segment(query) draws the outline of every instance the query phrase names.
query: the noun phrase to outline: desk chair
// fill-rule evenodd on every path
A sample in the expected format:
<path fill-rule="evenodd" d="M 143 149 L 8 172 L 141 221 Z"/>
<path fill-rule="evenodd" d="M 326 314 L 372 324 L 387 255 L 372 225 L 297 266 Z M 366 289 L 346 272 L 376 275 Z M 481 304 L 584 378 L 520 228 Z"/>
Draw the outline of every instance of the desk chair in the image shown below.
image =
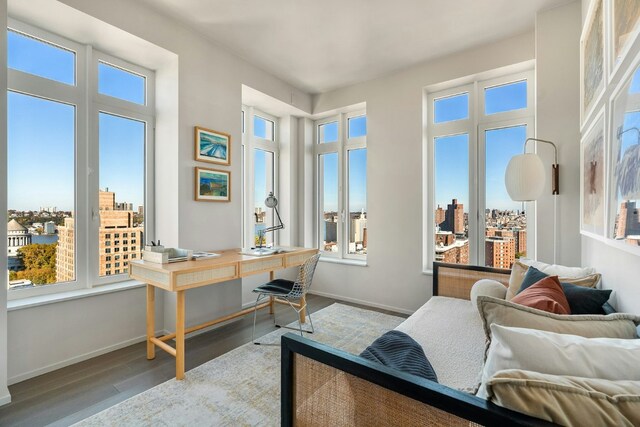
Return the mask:
<path fill-rule="evenodd" d="M 303 336 L 303 331 L 299 313 L 307 307 L 306 298 L 302 306 L 303 299 L 306 295 L 311 285 L 313 277 L 320 255 L 316 254 L 305 261 L 300 267 L 297 279 L 293 281 L 282 279 L 277 279 L 260 286 L 253 290 L 254 293 L 259 293 L 255 304 L 255 308 L 263 298 L 272 297 L 282 301 L 286 301 L 289 305 L 297 314 L 300 335 Z M 255 341 L 255 327 L 257 314 L 257 310 L 254 309 L 254 321 L 252 335 L 252 342 L 257 345 L 261 344 Z M 304 332 L 311 333 L 314 331 L 310 313 L 307 311 L 311 328 L 310 330 L 304 330 Z M 275 320 L 275 311 L 273 316 L 275 326 L 280 327 Z M 294 305 L 292 301 L 298 300 L 299 304 Z M 286 326 L 284 328 L 294 329 Z"/>

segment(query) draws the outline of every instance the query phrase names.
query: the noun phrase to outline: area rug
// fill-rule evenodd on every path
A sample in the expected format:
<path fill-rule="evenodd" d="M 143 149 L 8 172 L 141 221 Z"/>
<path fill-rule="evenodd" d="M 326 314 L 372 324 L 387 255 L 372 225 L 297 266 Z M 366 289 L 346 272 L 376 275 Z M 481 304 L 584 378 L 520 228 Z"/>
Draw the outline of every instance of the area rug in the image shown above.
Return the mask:
<path fill-rule="evenodd" d="M 170 380 L 118 404 L 80 422 L 75 426 L 227 426 L 255 425 L 274 426 L 280 425 L 280 347 L 268 345 L 258 346 L 248 343 L 187 372 L 184 381 Z M 399 325 L 405 319 L 385 314 L 336 303 L 312 314 L 315 330 L 312 339 L 355 354 L 359 353 L 376 338 Z M 260 337 L 259 342 L 276 344 L 287 330 L 281 329 Z"/>

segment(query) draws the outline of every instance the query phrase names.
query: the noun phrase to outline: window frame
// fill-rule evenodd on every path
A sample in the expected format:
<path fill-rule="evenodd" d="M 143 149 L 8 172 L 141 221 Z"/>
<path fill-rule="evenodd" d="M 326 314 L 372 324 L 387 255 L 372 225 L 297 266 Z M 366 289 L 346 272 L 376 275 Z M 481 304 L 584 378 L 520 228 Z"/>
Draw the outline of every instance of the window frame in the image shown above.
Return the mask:
<path fill-rule="evenodd" d="M 242 234 L 241 239 L 243 248 L 250 248 L 255 246 L 255 236 L 253 230 L 255 230 L 254 214 L 255 204 L 255 149 L 261 150 L 272 153 L 274 158 L 273 173 L 273 185 L 275 197 L 279 199 L 279 168 L 280 154 L 279 131 L 279 118 L 251 106 L 242 105 L 242 165 L 243 171 L 242 176 L 243 200 L 242 207 Z M 254 115 L 274 123 L 273 140 L 254 136 Z M 280 240 L 279 230 L 272 232 L 273 239 L 272 246 L 277 246 Z"/>
<path fill-rule="evenodd" d="M 106 284 L 125 281 L 129 278 L 123 274 L 112 276 L 105 280 L 99 279 L 98 260 L 98 239 L 99 219 L 98 212 L 99 148 L 97 134 L 99 110 L 129 118 L 147 121 L 145 155 L 145 240 L 152 239 L 155 234 L 154 201 L 154 166 L 153 162 L 155 115 L 155 73 L 93 49 L 92 45 L 85 45 L 8 17 L 6 31 L 13 30 L 68 50 L 75 53 L 75 85 L 70 85 L 14 69 L 8 69 L 8 92 L 14 92 L 75 106 L 75 116 L 74 229 L 74 250 L 75 280 L 25 289 L 7 290 L 8 300 L 13 300 L 91 288 Z M 97 93 L 97 62 L 105 59 L 110 63 L 138 73 L 145 72 L 146 84 L 146 104 L 142 106 Z"/>
<path fill-rule="evenodd" d="M 347 221 L 349 217 L 347 210 L 349 205 L 349 151 L 360 149 L 367 149 L 367 134 L 359 137 L 349 138 L 349 119 L 363 116 L 367 116 L 366 109 L 360 109 L 349 112 L 328 116 L 315 121 L 313 135 L 315 179 L 315 216 L 314 220 L 315 224 L 316 246 L 320 251 L 322 258 L 352 260 L 366 262 L 367 254 L 349 254 L 349 237 L 350 225 Z M 322 202 L 324 193 L 323 185 L 324 181 L 324 172 L 320 165 L 320 155 L 338 153 L 338 215 L 339 219 L 336 231 L 339 249 L 336 253 L 323 251 L 321 239 L 324 213 L 324 207 Z M 338 141 L 320 143 L 320 126 L 333 122 L 337 122 L 338 128 Z M 369 218 L 368 207 L 367 208 L 367 219 Z"/>
<path fill-rule="evenodd" d="M 424 271 L 430 272 L 435 258 L 435 211 L 436 207 L 435 194 L 436 187 L 435 176 L 435 139 L 443 137 L 464 134 L 468 134 L 469 148 L 469 204 L 467 208 L 469 225 L 469 265 L 484 265 L 486 223 L 484 214 L 486 206 L 486 130 L 523 125 L 527 125 L 527 137 L 533 137 L 535 130 L 535 77 L 533 67 L 524 71 L 512 72 L 508 71 L 497 77 L 471 76 L 462 83 L 458 80 L 451 84 L 437 85 L 434 90 L 425 89 L 424 106 L 423 180 L 424 184 L 423 201 L 424 212 L 423 219 L 424 234 L 423 253 Z M 517 82 L 527 80 L 527 104 L 525 108 L 485 115 L 485 89 Z M 434 122 L 434 102 L 439 99 L 465 93 L 469 93 L 469 118 L 439 123 Z M 527 253 L 535 258 L 535 225 L 536 219 L 535 202 L 527 202 Z M 526 151 L 534 151 L 535 147 L 530 145 Z"/>

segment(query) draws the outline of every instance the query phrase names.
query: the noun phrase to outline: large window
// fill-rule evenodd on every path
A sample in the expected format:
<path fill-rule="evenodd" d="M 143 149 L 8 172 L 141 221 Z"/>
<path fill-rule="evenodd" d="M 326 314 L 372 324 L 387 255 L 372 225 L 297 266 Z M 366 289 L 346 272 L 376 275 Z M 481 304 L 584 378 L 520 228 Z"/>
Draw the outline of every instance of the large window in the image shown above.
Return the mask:
<path fill-rule="evenodd" d="M 243 170 L 243 215 L 245 219 L 243 223 L 243 243 L 245 247 L 268 246 L 278 245 L 278 231 L 265 233 L 265 229 L 275 225 L 275 217 L 273 209 L 269 208 L 265 205 L 265 200 L 272 191 L 278 199 L 277 175 L 279 148 L 277 133 L 277 118 L 271 116 L 252 107 L 243 106 L 242 115 L 243 142 L 242 146 Z"/>
<path fill-rule="evenodd" d="M 527 240 L 527 220 L 531 221 L 531 211 L 525 204 L 513 202 L 507 194 L 504 179 L 506 168 L 511 157 L 522 152 L 526 138 L 533 136 L 533 81 L 531 71 L 484 81 L 479 81 L 428 94 L 427 153 L 428 186 L 426 194 L 429 210 L 426 214 L 426 260 L 427 268 L 435 261 L 463 264 L 476 264 L 508 269 L 517 259 L 532 250 L 532 239 Z"/>
<path fill-rule="evenodd" d="M 144 213 L 152 208 L 152 133 L 154 117 L 153 96 L 154 73 L 87 47 L 12 20 L 8 32 L 9 91 L 8 96 L 8 248 L 10 299 L 85 287 L 126 279 L 128 261 L 141 258 L 146 231 L 152 232 L 153 217 Z"/>
<path fill-rule="evenodd" d="M 315 149 L 317 161 L 318 244 L 319 248 L 325 256 L 344 258 L 365 259 L 368 244 L 367 221 L 367 151 L 366 146 L 367 122 L 365 113 L 360 111 L 327 118 L 316 122 L 316 140 Z"/>

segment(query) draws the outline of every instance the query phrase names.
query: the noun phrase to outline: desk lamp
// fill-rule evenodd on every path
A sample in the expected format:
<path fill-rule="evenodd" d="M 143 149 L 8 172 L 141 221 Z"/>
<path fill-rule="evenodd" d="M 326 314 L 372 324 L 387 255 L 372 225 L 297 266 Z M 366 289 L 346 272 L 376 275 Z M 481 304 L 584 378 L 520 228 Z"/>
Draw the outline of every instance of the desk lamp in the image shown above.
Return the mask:
<path fill-rule="evenodd" d="M 263 243 L 264 237 L 266 233 L 271 232 L 282 229 L 284 229 L 284 225 L 280 217 L 277 208 L 278 200 L 271 191 L 268 196 L 265 200 L 265 205 L 269 208 L 275 209 L 276 216 L 279 224 L 274 226 L 268 227 L 258 232 L 258 245 L 256 249 L 264 249 Z"/>

